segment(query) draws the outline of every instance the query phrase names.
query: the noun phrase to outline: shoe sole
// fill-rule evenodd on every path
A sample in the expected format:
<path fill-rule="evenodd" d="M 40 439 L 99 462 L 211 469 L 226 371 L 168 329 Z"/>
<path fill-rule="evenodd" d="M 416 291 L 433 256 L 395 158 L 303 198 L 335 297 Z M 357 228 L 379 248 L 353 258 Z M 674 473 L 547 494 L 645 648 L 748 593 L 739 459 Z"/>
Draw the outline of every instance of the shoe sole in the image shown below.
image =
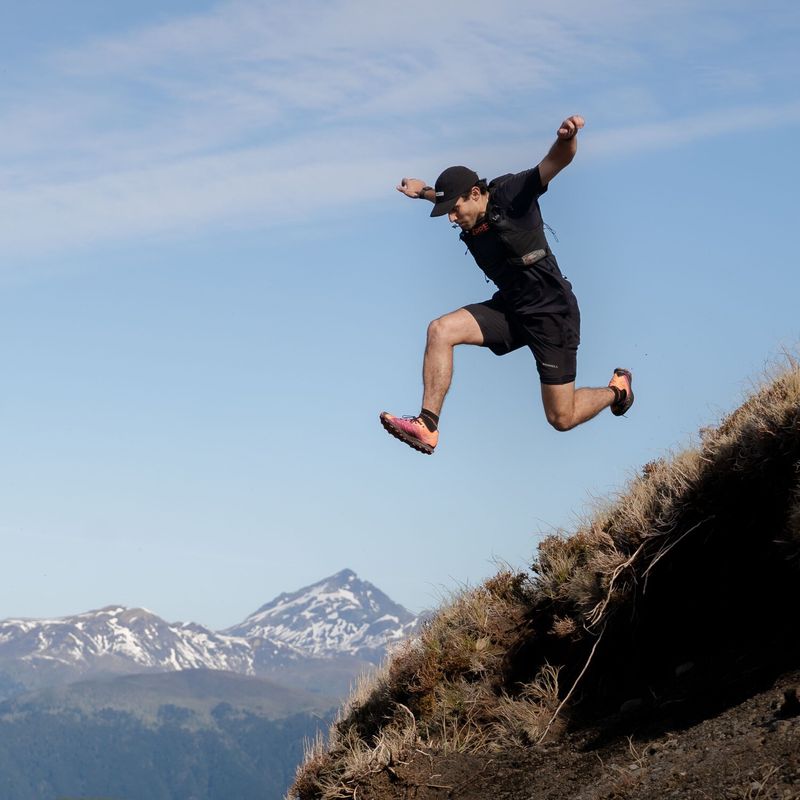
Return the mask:
<path fill-rule="evenodd" d="M 634 394 L 632 388 L 632 375 L 629 370 L 621 368 L 617 368 L 613 371 L 615 375 L 623 375 L 627 377 L 629 387 L 626 391 L 627 395 L 622 407 L 615 409 L 613 405 L 609 408 L 614 416 L 623 416 L 632 406 L 634 402 Z"/>
<path fill-rule="evenodd" d="M 380 419 L 382 425 L 388 433 L 411 447 L 419 452 L 428 455 L 433 455 L 434 448 L 407 434 L 401 430 L 393 426 L 390 420 L 386 420 L 382 415 Z"/>

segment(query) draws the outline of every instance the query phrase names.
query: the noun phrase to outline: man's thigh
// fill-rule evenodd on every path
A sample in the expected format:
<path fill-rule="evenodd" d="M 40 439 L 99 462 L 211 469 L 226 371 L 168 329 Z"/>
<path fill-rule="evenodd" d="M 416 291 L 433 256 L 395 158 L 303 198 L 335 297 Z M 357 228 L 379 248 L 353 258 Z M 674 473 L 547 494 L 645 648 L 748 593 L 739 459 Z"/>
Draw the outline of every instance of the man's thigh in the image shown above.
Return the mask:
<path fill-rule="evenodd" d="M 515 323 L 512 315 L 507 311 L 504 302 L 496 295 L 491 299 L 484 302 L 467 305 L 461 310 L 471 315 L 474 319 L 481 333 L 481 340 L 479 344 L 488 348 L 496 355 L 501 356 L 518 349 L 528 343 L 527 338 L 522 330 Z"/>
<path fill-rule="evenodd" d="M 484 340 L 483 333 L 478 322 L 472 314 L 464 308 L 462 308 L 444 315 L 433 322 L 432 327 L 436 326 L 438 333 L 444 336 L 451 345 L 462 344 L 482 345 Z"/>

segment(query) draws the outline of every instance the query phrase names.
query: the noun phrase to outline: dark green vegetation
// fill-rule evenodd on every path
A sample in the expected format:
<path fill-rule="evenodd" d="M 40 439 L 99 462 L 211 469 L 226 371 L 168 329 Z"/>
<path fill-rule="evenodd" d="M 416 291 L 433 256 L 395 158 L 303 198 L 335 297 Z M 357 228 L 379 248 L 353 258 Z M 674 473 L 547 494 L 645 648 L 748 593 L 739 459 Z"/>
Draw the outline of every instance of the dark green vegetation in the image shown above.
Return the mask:
<path fill-rule="evenodd" d="M 644 726 L 666 730 L 699 722 L 751 697 L 800 664 L 800 643 L 793 624 L 800 616 L 800 367 L 794 364 L 715 427 L 702 430 L 699 445 L 646 465 L 623 494 L 569 536 L 551 536 L 542 543 L 532 572 L 503 572 L 476 589 L 462 593 L 428 622 L 418 639 L 411 642 L 350 699 L 332 728 L 328 744 L 318 742 L 298 774 L 293 793 L 303 800 L 328 800 L 356 796 L 390 798 L 407 796 L 396 771 L 422 751 L 433 772 L 438 772 L 436 759 L 455 753 L 476 755 L 477 772 L 512 746 L 537 752 L 547 746 L 569 749 L 592 727 L 606 741 L 633 735 Z M 559 789 L 571 767 L 566 759 L 560 779 L 536 793 L 536 774 L 529 775 L 530 796 L 573 797 Z M 386 792 L 375 792 L 381 775 Z"/>
<path fill-rule="evenodd" d="M 330 721 L 320 710 L 329 704 L 316 698 L 286 689 L 268 681 L 226 673 L 197 671 L 154 675 L 142 675 L 87 682 L 21 696 L 0 706 L 0 796 L 5 800 L 41 800 L 45 798 L 107 798 L 115 800 L 278 800 L 283 797 L 302 754 L 303 742 Z"/>
<path fill-rule="evenodd" d="M 290 688 L 271 680 L 215 670 L 184 670 L 179 672 L 155 673 L 98 678 L 26 693 L 0 704 L 0 719 L 30 711 L 61 713 L 77 711 L 90 716 L 108 709 L 130 713 L 146 724 L 158 722 L 163 706 L 178 706 L 187 712 L 185 726 L 203 727 L 213 719 L 213 710 L 221 704 L 241 708 L 266 719 L 281 719 L 299 712 L 320 713 L 336 704 L 334 699 Z"/>

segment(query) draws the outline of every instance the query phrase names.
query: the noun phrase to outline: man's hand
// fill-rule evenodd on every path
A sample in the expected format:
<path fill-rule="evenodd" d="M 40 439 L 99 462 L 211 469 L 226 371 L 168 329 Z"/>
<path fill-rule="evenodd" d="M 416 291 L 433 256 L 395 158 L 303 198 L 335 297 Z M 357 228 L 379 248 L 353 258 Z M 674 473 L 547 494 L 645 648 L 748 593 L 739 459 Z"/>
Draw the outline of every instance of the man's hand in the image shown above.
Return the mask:
<path fill-rule="evenodd" d="M 420 194 L 426 185 L 424 181 L 414 178 L 406 178 L 404 177 L 396 188 L 399 191 L 408 197 L 413 198 L 420 198 Z"/>
<path fill-rule="evenodd" d="M 546 156 L 538 165 L 542 184 L 546 186 L 558 173 L 572 161 L 577 150 L 577 143 L 576 134 L 585 124 L 584 119 L 578 115 L 572 115 L 563 121 L 557 132 L 557 138 Z"/>
<path fill-rule="evenodd" d="M 580 115 L 572 115 L 563 121 L 557 132 L 558 138 L 564 140 L 572 139 L 580 129 L 584 127 L 585 121 Z"/>

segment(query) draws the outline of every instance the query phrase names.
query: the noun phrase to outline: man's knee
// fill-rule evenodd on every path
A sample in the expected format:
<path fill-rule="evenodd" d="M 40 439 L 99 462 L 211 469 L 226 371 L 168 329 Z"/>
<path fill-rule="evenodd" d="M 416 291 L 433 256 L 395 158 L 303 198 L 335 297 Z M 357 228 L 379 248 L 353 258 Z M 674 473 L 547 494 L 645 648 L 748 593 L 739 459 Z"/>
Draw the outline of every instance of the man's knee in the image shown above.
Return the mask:
<path fill-rule="evenodd" d="M 433 320 L 428 327 L 428 346 L 440 345 L 453 346 L 463 344 L 481 345 L 484 341 L 483 334 L 477 321 L 466 309 L 460 309 Z"/>
<path fill-rule="evenodd" d="M 570 430 L 574 427 L 573 415 L 559 411 L 551 410 L 547 410 L 546 416 L 549 423 L 555 430 L 563 432 Z"/>
<path fill-rule="evenodd" d="M 562 385 L 556 385 L 542 384 L 542 395 L 544 410 L 548 422 L 556 431 L 568 431 L 576 426 L 576 407 L 574 387 L 572 384 Z"/>
<path fill-rule="evenodd" d="M 427 333 L 427 339 L 430 344 L 447 344 L 451 345 L 457 343 L 457 335 L 456 327 L 449 318 L 449 315 L 445 315 L 430 322 Z"/>
<path fill-rule="evenodd" d="M 547 420 L 552 427 L 558 431 L 567 431 L 575 426 L 574 418 L 575 414 L 574 403 L 564 402 L 551 402 L 545 402 L 544 410 Z"/>

